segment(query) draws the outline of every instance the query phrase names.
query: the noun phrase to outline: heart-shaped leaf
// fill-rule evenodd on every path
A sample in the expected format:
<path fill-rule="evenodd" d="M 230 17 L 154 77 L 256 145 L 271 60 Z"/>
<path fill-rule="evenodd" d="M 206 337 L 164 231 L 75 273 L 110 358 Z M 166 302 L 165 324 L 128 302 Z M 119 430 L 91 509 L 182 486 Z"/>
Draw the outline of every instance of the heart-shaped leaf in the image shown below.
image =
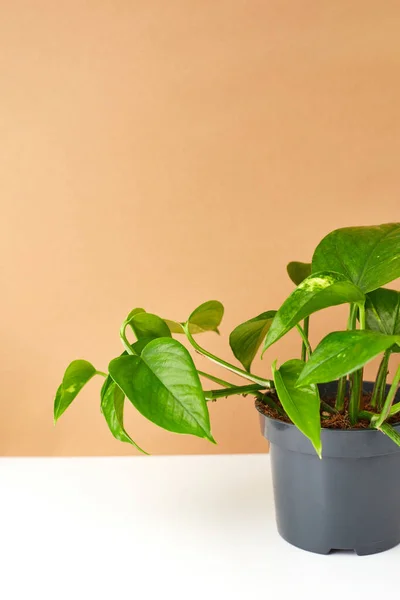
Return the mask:
<path fill-rule="evenodd" d="M 168 326 L 171 333 L 180 334 L 184 334 L 185 332 L 183 326 L 183 324 L 179 322 L 167 319 L 164 319 L 164 320 Z M 195 333 L 192 330 L 191 333 Z"/>
<path fill-rule="evenodd" d="M 335 271 L 344 275 L 364 292 L 369 292 L 382 286 L 400 277 L 400 223 L 391 223 L 378 226 L 364 227 L 351 227 L 336 230 L 326 236 L 320 243 L 316 249 L 312 261 L 312 269 L 313 273 L 325 270 Z"/>
<path fill-rule="evenodd" d="M 126 319 L 126 323 L 129 323 L 130 319 L 137 314 L 146 312 L 145 309 L 141 308 L 135 308 L 131 310 Z"/>
<path fill-rule="evenodd" d="M 287 272 L 290 278 L 295 285 L 299 285 L 302 281 L 311 275 L 311 263 L 305 263 L 296 261 L 292 261 L 287 266 Z"/>
<path fill-rule="evenodd" d="M 324 308 L 349 302 L 358 303 L 363 303 L 365 299 L 364 294 L 352 283 L 346 279 L 346 277 L 338 273 L 325 272 L 321 272 L 312 275 L 304 280 L 291 294 L 286 300 L 277 312 L 265 339 L 264 350 L 273 344 L 301 321 L 313 313 Z"/>
<path fill-rule="evenodd" d="M 270 327 L 276 312 L 272 310 L 263 313 L 241 324 L 234 329 L 230 335 L 229 342 L 234 355 L 241 363 L 246 370 L 250 371 L 251 364 Z"/>
<path fill-rule="evenodd" d="M 188 320 L 189 330 L 191 334 L 196 334 L 208 331 L 213 331 L 219 334 L 218 326 L 220 325 L 224 312 L 224 306 L 218 301 L 207 301 L 193 311 Z M 176 321 L 165 319 L 171 333 L 184 334 L 184 324 Z"/>
<path fill-rule="evenodd" d="M 149 343 L 144 349 L 141 356 L 122 356 L 111 361 L 109 368 L 110 375 L 139 412 L 151 421 L 163 428 L 173 432 L 191 434 L 214 441 L 211 435 L 208 410 L 205 398 L 195 366 L 189 353 L 183 345 L 171 338 L 159 338 Z"/>
<path fill-rule="evenodd" d="M 84 386 L 96 373 L 95 367 L 87 361 L 83 360 L 74 360 L 66 369 L 62 382 L 57 391 L 54 403 L 54 422 L 56 422 L 69 406 Z"/>
<path fill-rule="evenodd" d="M 138 340 L 145 338 L 156 339 L 160 337 L 172 337 L 167 323 L 157 315 L 141 311 L 143 312 L 137 312 L 129 317 L 127 324 L 130 325 Z"/>
<path fill-rule="evenodd" d="M 325 383 L 330 382 L 358 370 L 371 360 L 395 344 L 400 342 L 400 336 L 385 335 L 374 331 L 363 330 L 355 331 L 339 331 L 328 334 L 319 344 L 306 364 L 297 382 L 298 386 L 308 385 L 314 383 Z"/>
<path fill-rule="evenodd" d="M 202 304 L 193 311 L 188 320 L 190 330 L 194 333 L 199 333 L 207 331 L 212 331 L 219 333 L 218 328 L 222 320 L 224 312 L 224 306 L 218 301 L 212 300 L 214 301 L 208 301 Z"/>
<path fill-rule="evenodd" d="M 310 385 L 300 388 L 296 387 L 296 383 L 305 363 L 300 360 L 294 359 L 286 362 L 277 370 L 275 361 L 272 368 L 275 386 L 279 399 L 286 413 L 294 424 L 305 436 L 309 438 L 315 449 L 319 457 L 321 457 L 321 448 L 320 401 L 318 389 L 316 385 Z"/>
<path fill-rule="evenodd" d="M 380 332 L 389 335 L 400 335 L 400 291 L 383 288 L 380 288 L 367 294 L 366 307 L 366 322 L 368 329 Z M 394 352 L 400 352 L 400 347 L 396 345 L 393 349 Z"/>
<path fill-rule="evenodd" d="M 141 452 L 147 454 L 143 449 L 138 446 L 125 430 L 123 422 L 124 405 L 125 397 L 122 391 L 112 379 L 109 375 L 103 385 L 101 392 L 101 410 L 112 434 L 117 440 L 131 444 Z"/>

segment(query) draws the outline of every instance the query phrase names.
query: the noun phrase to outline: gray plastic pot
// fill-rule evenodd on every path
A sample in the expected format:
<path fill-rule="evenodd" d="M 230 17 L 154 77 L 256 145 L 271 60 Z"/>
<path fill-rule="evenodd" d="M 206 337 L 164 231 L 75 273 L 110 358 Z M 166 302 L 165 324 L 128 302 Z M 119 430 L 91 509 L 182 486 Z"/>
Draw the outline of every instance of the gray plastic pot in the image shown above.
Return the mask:
<path fill-rule="evenodd" d="M 379 431 L 366 429 L 350 430 L 322 429 L 322 460 L 318 458 L 310 442 L 294 425 L 270 418 L 260 413 L 262 433 L 269 441 L 277 525 L 279 533 L 286 541 L 302 549 L 321 554 L 327 554 L 334 550 L 353 550 L 359 555 L 372 554 L 389 549 L 400 543 L 400 447 Z M 320 385 L 321 398 L 335 394 L 337 383 Z M 373 383 L 364 383 L 364 391 L 371 391 Z M 400 402 L 400 390 L 395 399 Z M 400 434 L 400 424 L 394 427 Z"/>

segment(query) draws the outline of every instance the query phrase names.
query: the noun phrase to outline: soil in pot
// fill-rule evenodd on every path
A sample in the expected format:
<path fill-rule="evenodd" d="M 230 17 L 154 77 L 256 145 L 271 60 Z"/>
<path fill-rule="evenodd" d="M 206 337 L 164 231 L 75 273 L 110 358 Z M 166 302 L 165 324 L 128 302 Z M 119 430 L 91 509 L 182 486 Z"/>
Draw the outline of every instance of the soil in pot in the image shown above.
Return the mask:
<path fill-rule="evenodd" d="M 354 429 L 365 429 L 369 427 L 369 423 L 368 419 L 362 419 L 355 425 L 351 424 L 348 410 L 349 400 L 348 395 L 345 399 L 345 410 L 340 413 L 335 411 L 335 396 L 324 398 L 326 406 L 321 405 L 321 427 L 329 429 L 341 429 L 345 430 Z M 268 405 L 262 399 L 257 399 L 255 403 L 257 410 L 262 414 L 270 418 L 282 421 L 288 423 L 292 423 L 290 419 L 284 414 L 279 413 L 278 411 Z M 376 409 L 370 405 L 371 393 L 364 393 L 362 399 L 362 404 L 363 409 L 376 414 Z M 392 424 L 400 424 L 400 412 L 387 421 Z M 271 395 L 274 401 L 280 408 L 281 406 L 279 399 L 275 395 Z"/>

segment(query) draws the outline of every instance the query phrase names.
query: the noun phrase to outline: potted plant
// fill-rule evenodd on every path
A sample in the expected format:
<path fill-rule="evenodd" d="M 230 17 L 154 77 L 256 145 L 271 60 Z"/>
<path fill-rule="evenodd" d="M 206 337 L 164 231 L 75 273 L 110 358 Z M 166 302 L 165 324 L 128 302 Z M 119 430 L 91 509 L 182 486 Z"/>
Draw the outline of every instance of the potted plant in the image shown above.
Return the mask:
<path fill-rule="evenodd" d="M 269 310 L 239 325 L 230 333 L 230 346 L 241 367 L 215 356 L 200 345 L 198 333 L 218 330 L 224 310 L 220 302 L 212 300 L 201 305 L 183 322 L 166 319 L 138 308 L 131 311 L 122 324 L 119 334 L 125 351 L 110 362 L 107 372 L 101 372 L 86 360 L 75 360 L 67 368 L 55 398 L 54 417 L 56 422 L 87 382 L 97 375 L 105 378 L 101 391 L 101 410 L 112 434 L 119 440 L 130 443 L 141 450 L 125 430 L 123 421 L 124 403 L 127 398 L 141 414 L 160 427 L 173 432 L 198 436 L 213 442 L 207 402 L 233 395 L 251 395 L 255 397 L 263 432 L 270 442 L 278 530 L 283 537 L 296 546 L 319 553 L 328 553 L 333 549 L 353 549 L 359 554 L 372 554 L 400 543 L 400 409 L 399 396 L 400 364 L 387 382 L 389 359 L 392 354 L 400 352 L 400 292 L 382 287 L 400 277 L 400 222 L 377 226 L 342 228 L 329 233 L 318 245 L 310 263 L 291 262 L 286 269 L 297 286 L 277 311 Z M 272 380 L 254 373 L 251 366 L 259 350 L 264 351 L 277 342 L 294 327 L 301 337 L 301 355 L 282 364 L 272 363 Z M 332 331 L 312 350 L 308 335 L 310 317 L 314 312 L 341 304 L 349 304 L 348 323 L 341 331 Z M 184 335 L 196 352 L 246 381 L 239 386 L 196 369 L 190 353 L 179 340 Z M 380 355 L 381 359 L 375 382 L 363 382 L 363 366 Z M 218 388 L 204 391 L 199 378 L 211 380 Z M 129 340 L 128 331 L 134 334 L 136 341 Z"/>

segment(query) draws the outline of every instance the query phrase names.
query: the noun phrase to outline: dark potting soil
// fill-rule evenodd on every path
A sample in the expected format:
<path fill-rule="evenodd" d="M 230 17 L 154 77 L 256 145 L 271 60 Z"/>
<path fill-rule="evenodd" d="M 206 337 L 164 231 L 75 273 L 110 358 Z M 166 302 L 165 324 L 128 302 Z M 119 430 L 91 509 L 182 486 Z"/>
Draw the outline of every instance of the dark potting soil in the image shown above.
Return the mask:
<path fill-rule="evenodd" d="M 323 428 L 336 429 L 364 429 L 368 428 L 370 423 L 368 419 L 361 419 L 355 426 L 351 425 L 348 409 L 349 399 L 347 396 L 345 402 L 345 410 L 341 413 L 331 413 L 322 406 L 320 414 L 321 416 L 321 425 Z M 286 414 L 282 415 L 276 410 L 272 408 L 259 399 L 256 399 L 255 404 L 257 409 L 263 414 L 271 418 L 285 422 L 290 423 L 292 422 Z M 362 404 L 363 410 L 376 413 L 376 409 L 370 405 L 371 394 L 364 394 L 362 398 Z M 324 402 L 328 405 L 334 408 L 335 404 L 335 397 L 324 398 Z M 399 423 L 400 419 L 400 412 L 388 420 L 389 423 L 394 424 Z M 276 396 L 271 396 L 277 405 L 282 406 Z"/>

